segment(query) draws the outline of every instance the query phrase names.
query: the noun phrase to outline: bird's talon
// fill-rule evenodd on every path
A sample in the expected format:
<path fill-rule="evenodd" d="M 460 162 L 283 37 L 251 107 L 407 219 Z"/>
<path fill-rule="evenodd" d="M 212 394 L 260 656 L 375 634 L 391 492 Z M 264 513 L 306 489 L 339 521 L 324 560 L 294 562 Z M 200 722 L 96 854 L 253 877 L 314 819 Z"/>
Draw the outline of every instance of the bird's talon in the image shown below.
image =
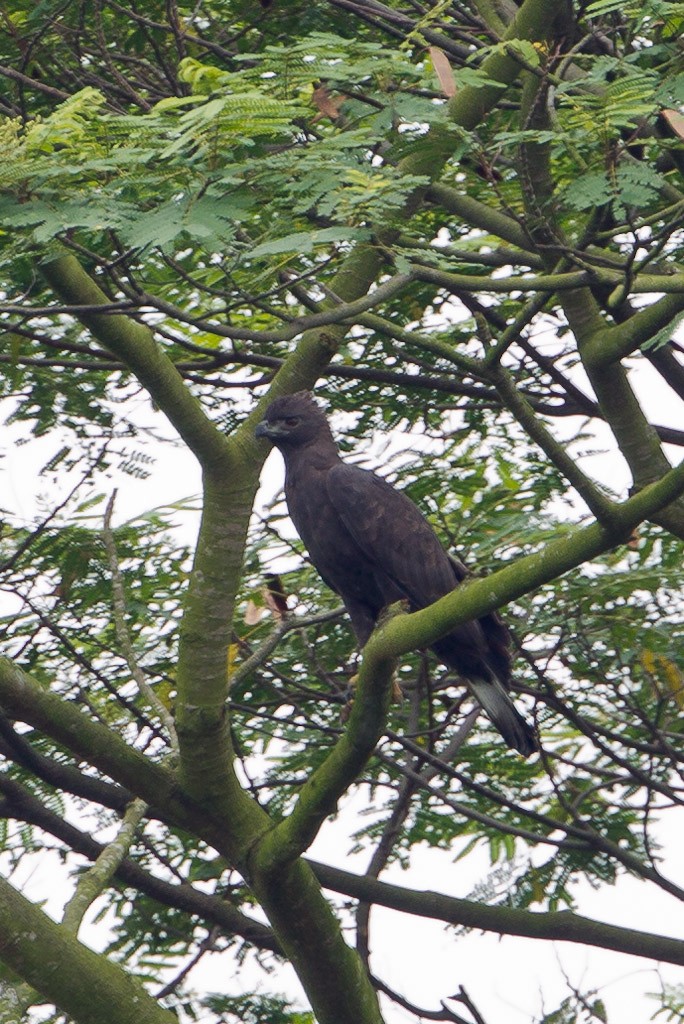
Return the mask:
<path fill-rule="evenodd" d="M 354 701 L 353 697 L 346 702 L 346 703 L 342 709 L 340 716 L 340 720 L 341 724 L 346 724 L 351 714 L 353 707 Z"/>

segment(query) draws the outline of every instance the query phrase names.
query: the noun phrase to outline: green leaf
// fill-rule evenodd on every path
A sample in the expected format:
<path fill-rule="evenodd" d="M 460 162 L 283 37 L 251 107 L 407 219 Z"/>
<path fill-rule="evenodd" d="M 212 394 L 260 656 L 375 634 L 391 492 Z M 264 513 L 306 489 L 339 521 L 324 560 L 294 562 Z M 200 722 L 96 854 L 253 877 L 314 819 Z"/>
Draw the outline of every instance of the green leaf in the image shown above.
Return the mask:
<path fill-rule="evenodd" d="M 258 245 L 249 251 L 249 258 L 259 258 L 265 256 L 292 252 L 301 253 L 310 253 L 319 245 L 330 243 L 337 243 L 368 240 L 371 236 L 367 229 L 355 228 L 334 227 L 321 229 L 309 232 L 299 232 Z"/>
<path fill-rule="evenodd" d="M 659 331 L 640 347 L 642 351 L 655 351 L 669 344 L 676 335 L 679 326 L 684 320 L 684 313 L 680 313 L 668 326 Z"/>
<path fill-rule="evenodd" d="M 613 192 L 606 174 L 602 172 L 589 172 L 578 176 L 575 180 L 565 187 L 564 194 L 565 201 L 574 209 L 584 210 L 605 205 L 613 197 Z"/>
<path fill-rule="evenodd" d="M 637 210 L 647 208 L 656 201 L 662 189 L 666 187 L 666 182 L 661 174 L 646 164 L 638 161 L 631 161 L 620 164 L 616 171 L 615 182 L 618 194 L 616 198 L 621 208 L 633 207 Z"/>

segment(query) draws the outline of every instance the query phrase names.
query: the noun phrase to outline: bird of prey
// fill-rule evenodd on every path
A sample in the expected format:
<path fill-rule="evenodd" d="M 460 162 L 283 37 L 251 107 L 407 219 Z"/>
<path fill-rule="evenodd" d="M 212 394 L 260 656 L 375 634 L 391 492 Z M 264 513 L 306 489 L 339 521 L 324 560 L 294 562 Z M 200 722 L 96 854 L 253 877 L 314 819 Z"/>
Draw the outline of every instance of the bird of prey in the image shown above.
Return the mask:
<path fill-rule="evenodd" d="M 270 439 L 283 455 L 286 470 L 285 493 L 290 517 L 320 576 L 342 598 L 361 648 L 367 642 L 383 608 L 404 599 L 412 611 L 424 608 L 451 591 L 468 576 L 465 566 L 446 552 L 434 531 L 412 500 L 375 474 L 342 460 L 325 415 L 309 392 L 300 392 L 273 400 L 256 429 L 256 436 Z M 534 732 L 515 707 L 507 693 L 511 680 L 511 659 L 507 629 L 496 612 L 459 626 L 431 646 L 438 659 L 464 679 L 508 745 L 527 757 L 539 748 Z"/>

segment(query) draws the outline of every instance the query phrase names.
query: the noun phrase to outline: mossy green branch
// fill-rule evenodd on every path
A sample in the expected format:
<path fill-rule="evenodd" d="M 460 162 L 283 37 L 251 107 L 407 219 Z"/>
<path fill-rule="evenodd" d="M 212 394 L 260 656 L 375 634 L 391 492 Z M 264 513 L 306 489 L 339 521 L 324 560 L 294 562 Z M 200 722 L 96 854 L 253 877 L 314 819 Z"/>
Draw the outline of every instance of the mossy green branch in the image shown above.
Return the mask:
<path fill-rule="evenodd" d="M 318 878 L 325 887 L 352 897 L 403 912 L 452 924 L 500 934 L 578 943 L 684 966 L 684 942 L 673 938 L 607 924 L 569 912 L 534 912 L 503 906 L 489 906 L 469 900 L 455 898 L 431 891 L 410 890 L 371 878 L 357 876 L 349 872 L 314 862 L 309 862 Z"/>
<path fill-rule="evenodd" d="M 456 293 L 464 291 L 502 293 L 518 292 L 561 293 L 593 285 L 618 286 L 624 283 L 624 276 L 621 272 L 598 268 L 564 271 L 533 276 L 511 275 L 499 278 L 454 273 L 436 268 L 419 265 L 411 267 L 412 277 L 430 282 Z M 609 347 L 607 359 L 615 359 L 632 351 L 659 330 L 667 326 L 684 307 L 684 275 L 670 276 L 651 276 L 637 278 L 626 290 L 628 294 L 647 294 L 660 291 L 664 293 L 663 298 L 646 307 L 629 320 L 619 325 L 605 327 L 597 334 Z M 597 340 L 597 359 L 603 357 Z"/>
<path fill-rule="evenodd" d="M 502 17 L 503 9 L 503 5 L 489 0 L 476 0 L 474 5 L 479 15 L 491 30 L 501 36 L 506 32 L 507 24 Z"/>
<path fill-rule="evenodd" d="M 504 41 L 522 40 L 540 42 L 548 38 L 554 24 L 563 10 L 556 0 L 525 0 L 508 26 L 503 36 Z M 448 104 L 449 115 L 456 124 L 468 129 L 474 128 L 488 111 L 500 100 L 503 90 L 495 85 L 484 85 L 478 88 L 471 86 L 460 89 Z M 522 70 L 521 62 L 516 58 L 514 48 L 508 52 L 498 51 L 485 58 L 480 69 L 486 78 L 505 85 L 514 82 Z"/>
<path fill-rule="evenodd" d="M 320 303 L 319 311 L 293 319 L 277 329 L 257 330 L 236 327 L 190 315 L 177 306 L 150 294 L 143 296 L 143 303 L 147 300 L 151 306 L 179 321 L 191 322 L 195 328 L 216 336 L 237 340 L 258 341 L 263 344 L 287 341 L 308 333 L 312 336 L 328 327 L 345 322 L 353 322 L 362 313 L 373 308 L 398 294 L 414 279 L 411 273 L 400 273 L 385 281 L 371 292 L 365 291 L 358 298 L 339 302 L 327 300 Z"/>
<path fill-rule="evenodd" d="M 84 916 L 88 909 L 109 885 L 122 862 L 128 855 L 136 833 L 147 812 L 147 804 L 137 797 L 128 807 L 115 838 L 104 847 L 94 863 L 78 880 L 74 893 L 65 906 L 62 921 L 62 926 L 77 936 Z"/>
<path fill-rule="evenodd" d="M 42 911 L 14 889 L 5 879 L 0 878 L 0 960 L 78 1024 L 177 1024 L 177 1016 L 162 1007 L 147 993 L 139 982 L 125 973 L 121 968 L 82 944 L 63 926 L 57 924 Z"/>
<path fill-rule="evenodd" d="M 277 824 L 254 849 L 254 859 L 260 874 L 269 875 L 304 852 L 312 842 L 326 818 L 335 811 L 338 801 L 356 779 L 372 753 L 384 728 L 390 701 L 390 694 L 395 662 L 381 653 L 377 656 L 366 647 L 361 665 L 351 712 L 346 729 L 325 760 L 300 790 L 295 806 L 285 819 Z M 391 615 L 383 619 L 376 631 L 382 634 Z M 398 608 L 393 608 L 394 615 L 398 613 Z"/>
<path fill-rule="evenodd" d="M 570 291 L 560 294 L 563 308 L 577 341 L 579 352 L 602 412 L 631 471 L 635 487 L 645 487 L 665 476 L 671 468 L 657 432 L 645 414 L 631 384 L 625 369 L 619 360 L 596 362 L 596 338 L 600 338 L 607 328 L 597 308 L 593 297 L 586 289 L 579 292 Z M 679 499 L 652 516 L 653 520 L 677 536 L 684 538 L 684 501 Z M 615 338 L 619 338 L 622 325 L 608 330 L 616 330 Z"/>
<path fill-rule="evenodd" d="M 242 802 L 230 808 L 230 816 L 227 820 L 219 817 L 225 805 L 204 809 L 182 791 L 176 776 L 169 768 L 155 762 L 127 744 L 121 736 L 88 716 L 80 708 L 52 693 L 7 658 L 0 658 L 0 707 L 12 718 L 32 726 L 61 744 L 68 750 L 159 810 L 168 822 L 196 832 L 235 862 L 241 859 L 255 835 L 255 828 L 263 830 L 270 824 L 266 814 L 244 794 Z"/>
<path fill-rule="evenodd" d="M 586 365 L 599 369 L 623 358 L 636 351 L 661 331 L 674 324 L 684 309 L 684 293 L 666 294 L 658 300 L 640 310 L 623 323 L 605 327 L 594 333 L 583 343 L 583 358 Z"/>
<path fill-rule="evenodd" d="M 203 506 L 198 539 L 179 634 L 179 652 L 176 676 L 178 696 L 176 704 L 176 725 L 180 749 L 180 776 L 185 789 L 208 807 L 223 805 L 227 788 L 238 800 L 240 788 L 233 771 L 233 753 L 226 713 L 228 662 L 227 656 L 236 595 L 241 575 L 244 546 L 258 478 L 259 460 L 250 466 L 235 458 L 234 473 L 205 473 L 203 484 Z"/>
<path fill-rule="evenodd" d="M 481 294 L 486 292 L 499 293 L 522 292 L 546 292 L 550 294 L 591 284 L 595 277 L 585 271 L 572 271 L 565 273 L 531 276 L 511 276 L 499 278 L 484 278 L 479 275 L 456 274 L 433 268 L 415 265 L 412 269 L 415 278 L 433 283 L 452 292 L 471 291 Z"/>
<path fill-rule="evenodd" d="M 172 362 L 155 340 L 152 330 L 143 324 L 124 316 L 83 311 L 77 317 L 98 341 L 129 367 L 204 467 L 229 462 L 229 451 L 225 438 L 206 416 L 199 402 L 188 389 Z M 67 304 L 87 307 L 107 304 L 109 299 L 72 254 L 66 254 L 42 264 L 40 269 L 55 293 Z"/>
<path fill-rule="evenodd" d="M 317 1022 L 324 1024 L 384 1024 L 376 994 L 365 967 L 357 953 L 345 940 L 338 921 L 321 891 L 320 884 L 309 865 L 300 858 L 271 874 L 255 870 L 252 885 L 285 952 L 295 969 L 311 1003 Z"/>
<path fill-rule="evenodd" d="M 373 658 L 394 658 L 413 650 L 429 646 L 459 624 L 475 619 L 520 597 L 623 542 L 639 523 L 655 515 L 684 493 L 684 460 L 679 466 L 623 503 L 614 505 L 611 514 L 611 527 L 595 523 L 575 529 L 563 537 L 550 541 L 539 551 L 523 557 L 483 579 L 470 580 L 424 610 L 390 619 L 382 630 L 372 635 L 363 653 Z"/>
<path fill-rule="evenodd" d="M 513 245 L 522 250 L 526 256 L 532 251 L 529 237 L 516 221 L 499 210 L 489 206 L 470 196 L 460 193 L 454 188 L 439 182 L 434 182 L 427 191 L 427 198 L 448 212 L 457 216 L 466 224 L 484 231 Z M 541 265 L 538 255 L 533 254 L 534 265 Z"/>
<path fill-rule="evenodd" d="M 624 290 L 625 294 L 654 294 L 662 293 L 669 295 L 681 297 L 684 293 L 684 274 L 680 273 L 673 274 L 639 274 Z M 625 286 L 624 276 L 618 272 L 608 271 L 601 269 L 597 273 L 598 279 L 605 284 L 613 283 L 617 286 Z"/>

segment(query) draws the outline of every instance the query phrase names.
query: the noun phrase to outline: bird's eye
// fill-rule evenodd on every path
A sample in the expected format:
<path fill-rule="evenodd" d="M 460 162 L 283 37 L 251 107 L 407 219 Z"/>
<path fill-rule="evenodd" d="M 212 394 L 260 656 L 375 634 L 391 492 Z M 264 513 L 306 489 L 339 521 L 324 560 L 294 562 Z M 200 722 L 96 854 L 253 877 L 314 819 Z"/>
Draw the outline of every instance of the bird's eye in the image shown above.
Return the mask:
<path fill-rule="evenodd" d="M 298 425 L 299 421 L 299 417 L 290 417 L 285 419 L 285 424 L 289 427 L 294 427 Z"/>

